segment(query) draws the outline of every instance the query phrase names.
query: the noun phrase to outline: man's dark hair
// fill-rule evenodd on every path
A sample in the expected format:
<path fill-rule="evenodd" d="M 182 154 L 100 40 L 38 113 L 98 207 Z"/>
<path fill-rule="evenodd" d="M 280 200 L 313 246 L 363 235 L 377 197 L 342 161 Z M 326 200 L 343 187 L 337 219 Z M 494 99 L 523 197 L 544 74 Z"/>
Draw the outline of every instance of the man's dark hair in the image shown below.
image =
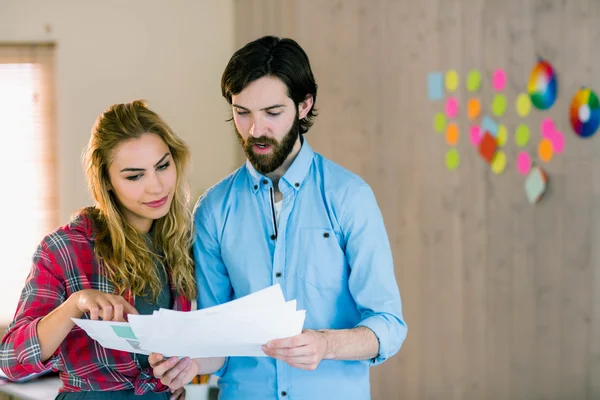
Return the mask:
<path fill-rule="evenodd" d="M 303 49 L 294 40 L 287 38 L 280 38 L 273 36 L 265 36 L 247 44 L 233 54 L 226 67 L 222 76 L 221 85 L 222 94 L 228 102 L 232 104 L 232 96 L 238 94 L 250 83 L 265 76 L 271 76 L 279 78 L 287 87 L 288 95 L 297 106 L 310 95 L 313 99 L 313 106 L 305 118 L 300 121 L 300 133 L 304 134 L 310 129 L 317 114 L 315 107 L 317 92 L 317 86 L 310 65 L 308 57 Z"/>

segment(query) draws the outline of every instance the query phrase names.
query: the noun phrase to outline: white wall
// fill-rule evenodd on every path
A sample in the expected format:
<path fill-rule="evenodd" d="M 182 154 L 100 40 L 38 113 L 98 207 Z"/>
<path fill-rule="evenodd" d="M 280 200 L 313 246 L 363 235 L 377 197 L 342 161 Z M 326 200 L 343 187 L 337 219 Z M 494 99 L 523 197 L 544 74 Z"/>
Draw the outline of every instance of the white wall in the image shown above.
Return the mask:
<path fill-rule="evenodd" d="M 52 41 L 56 43 L 56 102 L 58 143 L 59 221 L 63 225 L 77 208 L 91 204 L 80 161 L 82 151 L 88 140 L 90 130 L 97 116 L 111 104 L 143 98 L 190 144 L 193 154 L 193 172 L 191 178 L 193 199 L 236 167 L 240 160 L 239 146 L 228 121 L 228 107 L 220 92 L 220 76 L 234 48 L 233 0 L 96 0 L 92 1 L 66 0 L 0 0 L 0 43 Z M 0 285 L 0 326 L 11 320 L 22 286 L 7 288 Z M 14 282 L 23 282 L 30 265 L 16 266 L 0 265 L 7 284 L 7 273 Z"/>
<path fill-rule="evenodd" d="M 224 122 L 227 118 L 226 101 L 220 96 L 220 76 L 234 49 L 233 0 L 101 0 L 89 1 L 67 0 L 0 0 L 0 42 L 56 41 L 57 120 L 60 223 L 65 223 L 73 211 L 90 203 L 80 162 L 80 155 L 87 142 L 94 120 L 109 104 L 140 98 L 147 99 L 151 108 L 161 114 L 174 130 L 186 139 L 192 148 L 194 165 L 191 183 L 194 197 L 231 171 L 239 163 L 238 144 L 229 123 Z"/>

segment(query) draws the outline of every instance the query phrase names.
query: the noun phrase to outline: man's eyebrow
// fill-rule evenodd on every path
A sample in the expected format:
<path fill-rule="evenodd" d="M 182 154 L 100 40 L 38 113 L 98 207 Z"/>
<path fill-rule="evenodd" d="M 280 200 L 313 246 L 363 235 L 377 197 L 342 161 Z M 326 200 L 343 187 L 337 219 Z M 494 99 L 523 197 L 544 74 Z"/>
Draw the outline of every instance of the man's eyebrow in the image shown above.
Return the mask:
<path fill-rule="evenodd" d="M 283 108 L 287 106 L 283 104 L 275 104 L 261 109 L 261 111 L 267 111 L 276 108 Z M 240 105 L 234 104 L 231 105 L 234 107 L 248 111 L 250 111 L 249 109 Z"/>

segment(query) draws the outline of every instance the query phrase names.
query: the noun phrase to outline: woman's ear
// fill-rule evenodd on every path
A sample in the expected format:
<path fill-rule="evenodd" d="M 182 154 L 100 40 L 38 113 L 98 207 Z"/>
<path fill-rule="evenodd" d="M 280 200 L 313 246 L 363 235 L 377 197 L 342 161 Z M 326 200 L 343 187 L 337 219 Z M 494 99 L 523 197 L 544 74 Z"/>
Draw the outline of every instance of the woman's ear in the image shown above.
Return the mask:
<path fill-rule="evenodd" d="M 313 96 L 308 94 L 304 101 L 299 104 L 299 119 L 304 119 L 308 114 L 312 108 L 313 104 Z"/>

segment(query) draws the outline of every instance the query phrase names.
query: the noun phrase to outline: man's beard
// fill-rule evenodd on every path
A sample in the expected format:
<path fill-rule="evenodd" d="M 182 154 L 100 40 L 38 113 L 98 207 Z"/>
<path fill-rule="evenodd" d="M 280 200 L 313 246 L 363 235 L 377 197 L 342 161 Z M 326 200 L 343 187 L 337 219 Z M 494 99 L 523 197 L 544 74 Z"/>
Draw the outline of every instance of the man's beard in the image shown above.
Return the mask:
<path fill-rule="evenodd" d="M 263 136 L 256 138 L 251 136 L 246 140 L 244 140 L 237 129 L 234 123 L 234 128 L 239 141 L 247 157 L 250 162 L 258 172 L 264 175 L 273 172 L 283 164 L 291 152 L 300 134 L 300 121 L 297 114 L 292 126 L 281 142 L 269 137 Z M 257 154 L 252 147 L 256 144 L 271 145 L 271 152 L 267 154 Z"/>

